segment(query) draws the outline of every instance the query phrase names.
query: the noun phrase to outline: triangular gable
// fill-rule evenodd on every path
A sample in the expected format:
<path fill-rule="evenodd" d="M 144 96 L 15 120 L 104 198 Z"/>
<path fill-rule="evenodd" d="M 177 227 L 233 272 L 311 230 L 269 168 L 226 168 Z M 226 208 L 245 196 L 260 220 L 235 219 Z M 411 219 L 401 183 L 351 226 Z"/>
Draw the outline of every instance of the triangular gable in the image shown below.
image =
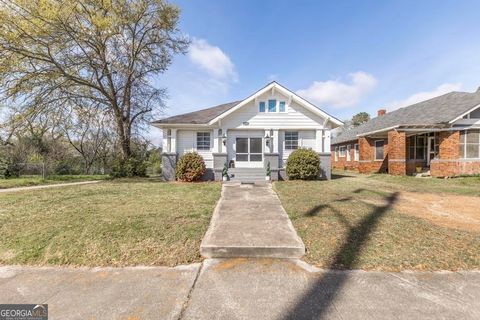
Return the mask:
<path fill-rule="evenodd" d="M 271 90 L 278 91 L 283 94 L 289 97 L 303 107 L 312 112 L 320 116 L 338 126 L 343 125 L 343 122 L 325 112 L 293 92 L 278 83 L 274 81 L 269 84 L 263 88 L 259 90 L 250 96 L 243 100 L 232 108 L 221 114 L 209 122 L 209 126 L 220 120 L 224 118 L 243 107 L 253 100 L 267 92 Z"/>

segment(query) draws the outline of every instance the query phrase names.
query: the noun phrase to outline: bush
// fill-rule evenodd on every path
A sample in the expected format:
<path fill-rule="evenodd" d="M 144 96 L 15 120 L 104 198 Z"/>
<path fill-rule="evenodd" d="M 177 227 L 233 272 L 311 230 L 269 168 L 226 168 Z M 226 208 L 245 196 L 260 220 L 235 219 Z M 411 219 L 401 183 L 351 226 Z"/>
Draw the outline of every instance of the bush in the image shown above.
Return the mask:
<path fill-rule="evenodd" d="M 320 158 L 318 154 L 314 151 L 310 149 L 300 148 L 291 153 L 287 160 L 286 172 L 289 178 L 290 179 L 313 180 L 318 179 L 320 172 Z"/>
<path fill-rule="evenodd" d="M 120 159 L 116 159 L 112 167 L 111 176 L 115 178 L 128 177 L 146 177 L 146 172 L 147 164 L 143 160 L 131 157 L 127 161 Z"/>
<path fill-rule="evenodd" d="M 6 178 L 4 179 L 12 178 L 16 177 L 16 178 L 20 177 L 21 166 L 11 161 L 7 160 L 0 160 L 0 178 Z"/>
<path fill-rule="evenodd" d="M 64 161 L 59 161 L 55 166 L 54 171 L 56 175 L 71 175 L 73 172 L 72 166 L 68 163 Z"/>
<path fill-rule="evenodd" d="M 182 181 L 186 181 L 190 182 L 199 180 L 204 174 L 206 170 L 204 159 L 196 152 L 189 152 L 182 155 L 177 163 L 176 170 L 176 176 L 178 180 Z"/>

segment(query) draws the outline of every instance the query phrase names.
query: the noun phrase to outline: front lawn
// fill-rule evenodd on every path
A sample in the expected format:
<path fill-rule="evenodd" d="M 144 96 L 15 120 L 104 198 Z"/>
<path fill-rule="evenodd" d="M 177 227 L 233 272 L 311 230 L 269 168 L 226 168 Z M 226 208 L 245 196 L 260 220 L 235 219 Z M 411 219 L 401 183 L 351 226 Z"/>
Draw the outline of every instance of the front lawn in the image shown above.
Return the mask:
<path fill-rule="evenodd" d="M 200 261 L 199 246 L 202 238 L 207 228 L 215 205 L 220 195 L 221 185 L 217 183 L 166 183 L 153 179 L 126 179 L 114 181 L 108 181 L 93 185 L 74 186 L 0 194 L 0 264 L 99 266 L 155 265 L 176 265 Z"/>
<path fill-rule="evenodd" d="M 451 179 L 421 179 L 410 177 L 396 177 L 385 175 L 362 175 L 335 171 L 334 179 L 330 181 L 293 181 L 277 182 L 273 185 L 307 249 L 306 260 L 323 268 L 346 269 L 363 269 L 396 270 L 408 269 L 429 270 L 445 270 L 476 269 L 480 268 L 480 233 L 471 228 L 459 228 L 439 220 L 444 213 L 437 210 L 435 203 L 431 204 L 435 210 L 429 216 L 421 212 L 413 212 L 427 218 L 418 217 L 414 214 L 403 212 L 403 208 L 411 207 L 410 199 L 405 198 L 405 194 L 424 192 L 423 197 L 427 199 L 434 194 L 428 192 L 440 193 L 448 198 L 448 204 L 457 201 L 459 206 L 463 205 L 462 201 L 477 202 L 480 208 L 480 197 L 468 197 L 456 195 L 480 195 L 479 177 Z M 474 216 L 478 224 L 480 216 L 480 209 Z"/>
<path fill-rule="evenodd" d="M 44 179 L 40 176 L 30 175 L 32 176 L 22 176 L 18 178 L 0 179 L 0 189 L 31 186 L 53 184 L 66 183 L 87 181 L 102 180 L 108 179 L 110 177 L 107 175 L 53 175 L 49 176 Z"/>

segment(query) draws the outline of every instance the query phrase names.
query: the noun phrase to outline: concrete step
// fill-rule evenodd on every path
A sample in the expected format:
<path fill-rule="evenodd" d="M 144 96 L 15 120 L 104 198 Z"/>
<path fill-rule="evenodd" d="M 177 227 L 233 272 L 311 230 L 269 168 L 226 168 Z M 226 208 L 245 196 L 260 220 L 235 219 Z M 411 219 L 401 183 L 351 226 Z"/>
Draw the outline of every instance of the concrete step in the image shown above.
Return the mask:
<path fill-rule="evenodd" d="M 229 175 L 230 181 L 237 182 L 246 182 L 244 181 L 250 182 L 265 181 L 265 178 L 266 174 L 265 169 L 261 168 L 231 168 L 233 169 L 229 169 Z"/>
<path fill-rule="evenodd" d="M 202 257 L 213 258 L 235 258 L 240 257 L 247 258 L 245 257 L 256 258 L 293 258 L 291 259 L 301 258 L 305 252 L 305 248 L 302 246 L 291 247 L 283 246 L 276 247 L 256 246 L 239 247 L 237 246 L 209 246 L 203 245 L 200 250 Z"/>

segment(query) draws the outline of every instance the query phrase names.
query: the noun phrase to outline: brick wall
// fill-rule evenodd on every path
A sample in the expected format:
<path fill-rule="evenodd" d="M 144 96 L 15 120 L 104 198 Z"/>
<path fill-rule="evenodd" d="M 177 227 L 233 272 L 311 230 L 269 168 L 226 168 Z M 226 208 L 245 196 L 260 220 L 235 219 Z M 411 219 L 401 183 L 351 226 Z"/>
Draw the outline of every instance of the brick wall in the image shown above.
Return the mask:
<path fill-rule="evenodd" d="M 472 159 L 461 159 L 459 154 L 460 140 L 460 132 L 458 131 L 439 132 L 439 154 L 437 159 L 431 161 L 430 170 L 432 176 L 440 177 L 461 175 L 480 174 L 480 161 Z"/>
<path fill-rule="evenodd" d="M 355 153 L 354 146 L 357 142 L 358 141 L 352 141 L 342 144 L 332 145 L 331 154 L 331 159 L 332 167 L 336 169 L 347 170 L 355 170 L 357 169 L 359 164 L 358 161 L 355 161 L 354 154 Z M 336 147 L 340 148 L 341 146 L 345 147 L 345 152 L 346 154 L 348 152 L 347 145 L 351 145 L 350 156 L 350 161 L 347 161 L 347 155 L 345 154 L 345 157 L 340 157 L 338 153 L 337 161 L 335 161 L 335 147 Z"/>
<path fill-rule="evenodd" d="M 375 160 L 375 141 L 383 139 L 374 139 L 366 137 L 359 137 L 359 147 L 360 159 L 358 169 L 360 173 L 366 173 L 387 172 L 388 166 L 388 140 L 384 139 L 384 160 Z"/>

